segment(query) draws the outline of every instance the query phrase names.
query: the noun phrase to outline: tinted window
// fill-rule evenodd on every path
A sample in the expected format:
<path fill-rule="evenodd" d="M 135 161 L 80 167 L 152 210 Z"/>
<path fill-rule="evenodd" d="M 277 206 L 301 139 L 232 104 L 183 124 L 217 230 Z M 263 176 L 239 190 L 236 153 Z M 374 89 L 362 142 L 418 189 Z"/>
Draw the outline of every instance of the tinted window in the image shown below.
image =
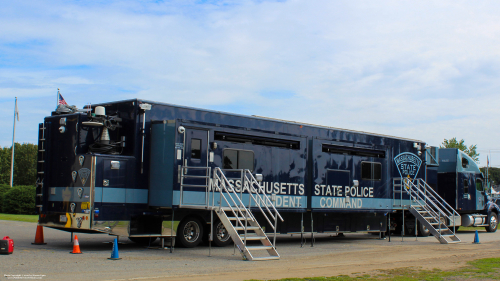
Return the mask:
<path fill-rule="evenodd" d="M 194 137 L 191 141 L 191 159 L 201 159 L 201 140 L 199 139 L 194 139 Z"/>
<path fill-rule="evenodd" d="M 476 181 L 476 189 L 479 191 L 483 191 L 483 184 L 482 180 L 478 179 Z"/>
<path fill-rule="evenodd" d="M 361 176 L 362 180 L 381 180 L 381 163 L 366 162 L 362 162 L 361 165 Z"/>
<path fill-rule="evenodd" d="M 238 162 L 237 153 L 239 151 L 235 150 L 229 150 L 227 149 L 223 151 L 223 169 L 237 169 Z"/>
<path fill-rule="evenodd" d="M 251 171 L 253 171 L 254 157 L 254 153 L 251 151 L 244 151 L 240 150 L 239 152 L 238 150 L 238 169 L 247 169 Z"/>
<path fill-rule="evenodd" d="M 253 151 L 240 150 L 230 149 L 225 149 L 223 152 L 223 169 L 247 169 L 253 172 L 254 164 L 254 155 Z"/>
<path fill-rule="evenodd" d="M 466 158 L 462 158 L 462 166 L 463 168 L 467 168 L 469 164 L 469 162 Z"/>

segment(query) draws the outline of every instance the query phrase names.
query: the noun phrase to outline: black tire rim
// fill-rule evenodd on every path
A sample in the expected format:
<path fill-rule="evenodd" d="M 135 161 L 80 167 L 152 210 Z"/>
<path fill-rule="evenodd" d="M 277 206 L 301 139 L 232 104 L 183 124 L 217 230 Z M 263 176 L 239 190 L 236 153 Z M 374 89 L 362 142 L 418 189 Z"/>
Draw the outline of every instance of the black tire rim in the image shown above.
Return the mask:
<path fill-rule="evenodd" d="M 228 241 L 230 237 L 229 233 L 228 232 L 222 223 L 223 222 L 219 222 L 217 225 L 215 230 L 217 239 L 218 241 L 223 242 L 223 243 Z"/>
<path fill-rule="evenodd" d="M 194 221 L 188 221 L 185 225 L 183 229 L 183 235 L 185 240 L 189 243 L 193 243 L 197 241 L 199 239 L 200 235 L 200 227 L 198 223 Z"/>

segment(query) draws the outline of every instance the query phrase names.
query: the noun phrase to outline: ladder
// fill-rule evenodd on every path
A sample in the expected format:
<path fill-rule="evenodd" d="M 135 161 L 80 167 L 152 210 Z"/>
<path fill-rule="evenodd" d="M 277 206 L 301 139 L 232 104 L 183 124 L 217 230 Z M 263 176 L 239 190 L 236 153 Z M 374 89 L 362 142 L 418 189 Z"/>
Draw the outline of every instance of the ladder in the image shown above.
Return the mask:
<path fill-rule="evenodd" d="M 457 243 L 461 241 L 456 235 L 454 231 L 456 226 L 460 225 L 461 219 L 460 215 L 422 179 L 416 179 L 405 178 L 401 179 L 394 179 L 394 184 L 405 190 L 410 197 L 410 203 L 409 210 L 420 223 L 427 228 L 430 232 L 439 242 L 443 244 Z"/>
<path fill-rule="evenodd" d="M 221 221 L 241 254 L 244 260 L 254 261 L 279 259 L 280 257 L 275 247 L 277 222 L 279 218 L 283 222 L 283 219 L 270 199 L 265 193 L 264 189 L 254 177 L 249 170 L 231 170 L 241 172 L 242 184 L 238 193 L 221 169 L 216 167 L 213 174 L 212 206 Z M 258 208 L 265 219 L 274 232 L 274 236 L 272 244 L 269 238 L 252 213 L 250 208 Z M 214 204 L 216 195 L 215 192 L 219 192 L 219 200 L 218 205 Z M 248 245 L 247 241 L 256 241 L 261 243 L 257 245 Z M 243 201 L 244 196 L 248 196 L 248 204 L 246 207 Z"/>
<path fill-rule="evenodd" d="M 43 186 L 44 178 L 45 164 L 44 166 L 45 158 L 45 134 L 46 128 L 43 123 L 39 123 L 39 128 L 38 153 L 37 158 L 37 169 L 36 192 L 36 200 L 35 205 L 37 209 L 37 213 L 40 214 L 42 213 L 43 203 Z"/>

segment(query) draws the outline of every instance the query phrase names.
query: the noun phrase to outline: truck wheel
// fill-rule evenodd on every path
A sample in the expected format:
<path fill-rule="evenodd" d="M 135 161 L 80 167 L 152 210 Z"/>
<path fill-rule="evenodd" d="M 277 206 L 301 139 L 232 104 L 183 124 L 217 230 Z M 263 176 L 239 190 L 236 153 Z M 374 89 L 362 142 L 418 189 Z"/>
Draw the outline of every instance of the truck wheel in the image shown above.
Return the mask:
<path fill-rule="evenodd" d="M 188 248 L 196 247 L 202 241 L 203 233 L 203 228 L 201 222 L 197 219 L 193 217 L 188 217 L 181 222 L 178 226 L 176 239 L 178 240 L 181 246 Z"/>
<path fill-rule="evenodd" d="M 128 237 L 129 239 L 130 240 L 135 243 L 146 246 L 152 245 L 157 239 L 157 237 Z"/>
<path fill-rule="evenodd" d="M 417 233 L 418 231 L 418 236 L 422 237 L 426 237 L 430 235 L 430 230 L 427 229 L 422 223 L 418 222 L 418 226 Z"/>
<path fill-rule="evenodd" d="M 214 225 L 213 236 L 213 241 L 216 246 L 220 247 L 224 247 L 230 244 L 232 240 L 229 233 L 226 229 L 221 221 L 216 221 Z"/>
<path fill-rule="evenodd" d="M 498 224 L 498 217 L 496 213 L 492 212 L 490 212 L 490 213 L 487 220 L 488 226 L 485 227 L 486 231 L 489 232 L 496 232 Z"/>

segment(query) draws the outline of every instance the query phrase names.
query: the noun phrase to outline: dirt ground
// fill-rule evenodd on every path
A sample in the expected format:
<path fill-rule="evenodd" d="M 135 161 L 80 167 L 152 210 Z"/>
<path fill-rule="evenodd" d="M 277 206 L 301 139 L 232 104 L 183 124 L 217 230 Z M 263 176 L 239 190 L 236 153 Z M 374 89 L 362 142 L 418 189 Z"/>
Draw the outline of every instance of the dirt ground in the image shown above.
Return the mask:
<path fill-rule="evenodd" d="M 381 274 L 380 270 L 384 270 L 408 267 L 430 270 L 436 268 L 443 270 L 453 270 L 465 266 L 468 261 L 485 258 L 500 257 L 500 244 L 494 241 L 480 244 L 464 243 L 449 245 L 434 244 L 428 245 L 406 245 L 400 242 L 395 242 L 390 246 L 383 246 L 367 247 L 359 251 L 323 254 L 306 258 L 298 256 L 284 258 L 276 263 L 259 264 L 257 269 L 220 272 L 217 276 L 216 280 L 243 280 L 248 278 L 268 280 L 289 277 L 305 277 L 346 275 Z M 196 274 L 192 275 L 187 274 L 175 278 L 171 278 L 167 280 L 209 280 L 215 277 L 213 274 L 201 275 Z"/>
<path fill-rule="evenodd" d="M 124 237 L 120 237 L 119 252 L 122 260 L 110 262 L 111 246 L 108 242 L 113 240 L 108 235 L 78 234 L 82 255 L 68 254 L 73 249 L 69 233 L 51 229 L 44 228 L 46 246 L 31 245 L 35 236 L 36 224 L 20 222 L 0 221 L 0 237 L 8 235 L 16 241 L 14 255 L 0 256 L 0 272 L 5 279 L 9 275 L 21 274 L 43 275 L 41 280 L 237 280 L 260 279 L 265 280 L 292 277 L 301 277 L 376 274 L 381 270 L 409 267 L 432 269 L 452 270 L 466 265 L 467 261 L 491 257 L 500 257 L 500 233 L 488 233 L 481 231 L 479 235 L 481 244 L 473 244 L 474 232 L 459 232 L 458 236 L 463 242 L 456 244 L 441 244 L 433 237 L 422 238 L 408 237 L 392 237 L 390 242 L 369 234 L 346 234 L 344 238 L 326 234 L 318 235 L 312 248 L 310 236 L 306 236 L 308 242 L 301 248 L 299 235 L 281 235 L 277 241 L 277 249 L 281 256 L 280 260 L 255 262 L 243 261 L 238 253 L 234 254 L 233 247 L 218 248 L 212 247 L 209 257 L 209 248 L 205 246 L 189 249 L 175 248 L 172 254 L 169 250 L 142 247 L 129 241 Z"/>

